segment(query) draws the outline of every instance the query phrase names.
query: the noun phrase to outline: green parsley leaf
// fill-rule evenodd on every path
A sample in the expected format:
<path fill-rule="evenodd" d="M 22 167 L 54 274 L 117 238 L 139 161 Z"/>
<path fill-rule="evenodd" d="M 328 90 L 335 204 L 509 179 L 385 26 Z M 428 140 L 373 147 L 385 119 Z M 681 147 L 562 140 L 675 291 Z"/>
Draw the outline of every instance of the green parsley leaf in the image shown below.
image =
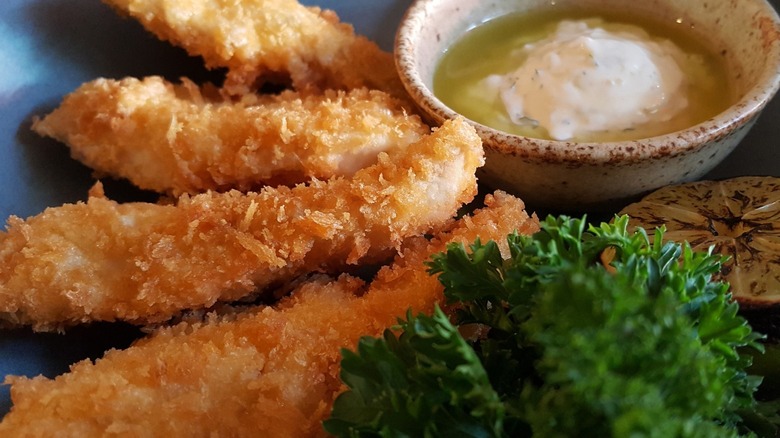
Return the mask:
<path fill-rule="evenodd" d="M 332 416 L 325 424 L 327 432 L 342 436 L 622 436 L 695 437 L 735 436 L 750 431 L 766 434 L 776 430 L 775 421 L 762 414 L 753 397 L 760 380 L 747 372 L 752 357 L 746 350 L 761 351 L 760 335 L 752 331 L 728 293 L 728 285 L 711 280 L 724 259 L 719 255 L 693 252 L 687 243 L 663 242 L 663 229 L 656 230 L 652 245 L 645 230 L 629 231 L 626 215 L 597 227 L 588 226 L 584 218 L 548 217 L 534 236 L 508 235 L 511 258 L 503 261 L 496 243 L 475 241 L 469 248 L 455 243 L 429 261 L 430 274 L 438 274 L 448 300 L 456 310 L 449 320 L 439 308 L 433 316 L 409 315 L 399 322 L 400 337 L 388 330 L 382 339 L 363 338 L 356 353 L 344 351 L 342 378 L 350 389 L 337 399 Z M 481 336 L 465 339 L 455 327 L 481 326 Z"/>
<path fill-rule="evenodd" d="M 426 437 L 452 436 L 485 437 L 496 436 L 501 433 L 504 407 L 490 384 L 486 373 L 474 351 L 461 336 L 442 311 L 437 308 L 433 316 L 407 314 L 407 319 L 399 322 L 402 333 L 398 339 L 390 329 L 386 331 L 382 339 L 366 337 L 360 340 L 356 354 L 348 350 L 343 351 L 342 378 L 351 390 L 340 395 L 335 402 L 332 417 L 323 424 L 327 432 L 341 436 L 393 436 Z"/>

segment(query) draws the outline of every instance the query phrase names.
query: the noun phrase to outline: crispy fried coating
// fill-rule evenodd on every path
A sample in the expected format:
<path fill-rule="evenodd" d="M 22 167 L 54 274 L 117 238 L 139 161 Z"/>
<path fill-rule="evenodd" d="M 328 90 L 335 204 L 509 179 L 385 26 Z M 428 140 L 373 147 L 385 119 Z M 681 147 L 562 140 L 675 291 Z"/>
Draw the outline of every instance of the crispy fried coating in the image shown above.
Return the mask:
<path fill-rule="evenodd" d="M 103 175 L 123 177 L 142 188 L 176 195 L 210 190 L 223 191 L 234 188 L 243 191 L 257 189 L 263 185 L 294 184 L 315 178 L 326 179 L 335 175 L 351 175 L 357 170 L 375 163 L 378 152 L 405 147 L 429 132 L 418 116 L 406 114 L 399 101 L 378 90 L 356 89 L 348 92 L 328 90 L 321 94 L 303 96 L 298 92 L 286 91 L 278 95 L 249 95 L 239 102 L 211 98 L 194 84 L 184 79 L 183 85 L 174 85 L 159 77 L 149 77 L 142 80 L 131 78 L 121 80 L 99 79 L 85 84 L 64 99 L 60 107 L 32 126 L 37 133 L 57 139 L 69 145 L 72 156 Z"/>
<path fill-rule="evenodd" d="M 477 194 L 475 171 L 484 161 L 481 141 L 471 126 L 461 119 L 444 124 L 439 129 L 391 157 L 382 152 L 376 165 L 358 171 L 352 178 L 339 178 L 288 188 L 270 188 L 246 194 L 235 191 L 181 197 L 176 206 L 141 203 L 120 204 L 95 196 L 84 202 L 49 209 L 25 221 L 11 217 L 5 233 L 0 233 L 0 320 L 15 324 L 30 324 L 37 330 L 51 330 L 79 322 L 123 320 L 138 323 L 164 321 L 184 310 L 209 306 L 220 300 L 237 300 L 263 287 L 309 272 L 343 268 L 345 263 L 356 264 L 398 247 L 403 239 L 431 231 L 453 217 L 459 207 Z"/>
<path fill-rule="evenodd" d="M 538 221 L 524 213 L 522 201 L 499 192 L 487 199 L 488 207 L 460 220 L 450 232 L 440 234 L 431 241 L 416 237 L 391 266 L 384 267 L 367 289 L 361 281 L 344 275 L 336 281 L 317 280 L 306 284 L 276 306 L 253 309 L 230 318 L 216 318 L 201 324 L 182 324 L 160 330 L 123 351 L 111 351 L 95 363 L 83 360 L 57 379 L 9 377 L 14 406 L 0 425 L 2 436 L 44 436 L 55 430 L 65 436 L 91 437 L 115 434 L 129 436 L 246 436 L 293 437 L 324 436 L 320 422 L 328 416 L 335 396 L 343 389 L 339 378 L 340 348 L 354 348 L 361 335 L 378 336 L 408 310 L 428 313 L 442 297 L 442 288 L 435 277 L 428 276 L 423 262 L 450 242 L 471 242 L 478 236 L 483 240 L 496 240 L 506 255 L 505 238 L 509 232 L 531 233 L 538 229 Z"/>
<path fill-rule="evenodd" d="M 226 67 L 228 71 L 225 87 L 234 94 L 244 94 L 253 88 L 258 78 L 268 74 L 289 73 L 294 88 L 301 90 L 315 88 L 356 88 L 365 87 L 383 90 L 397 97 L 405 96 L 405 92 L 396 72 L 392 55 L 383 51 L 374 43 L 362 36 L 357 36 L 351 26 L 340 22 L 335 12 L 314 7 L 307 7 L 293 0 L 103 0 L 120 12 L 136 19 L 148 30 L 160 38 L 185 49 L 189 54 L 203 57 L 208 68 Z"/>

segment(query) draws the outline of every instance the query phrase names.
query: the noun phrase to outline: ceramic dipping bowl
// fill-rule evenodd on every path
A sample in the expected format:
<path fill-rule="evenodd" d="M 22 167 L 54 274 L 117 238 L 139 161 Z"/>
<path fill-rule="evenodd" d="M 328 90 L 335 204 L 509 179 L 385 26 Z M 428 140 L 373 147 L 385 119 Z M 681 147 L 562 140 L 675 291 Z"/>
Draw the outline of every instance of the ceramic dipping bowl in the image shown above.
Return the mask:
<path fill-rule="evenodd" d="M 771 5 L 763 0 L 713 0 L 703 1 L 651 0 L 630 3 L 623 0 L 416 0 L 409 8 L 397 32 L 395 46 L 396 64 L 404 85 L 431 124 L 436 124 L 459 115 L 433 93 L 434 73 L 442 56 L 448 48 L 471 28 L 490 19 L 512 13 L 527 13 L 549 8 L 629 9 L 631 14 L 685 23 L 692 33 L 725 62 L 729 85 L 734 91 L 733 105 L 704 122 L 668 134 L 636 140 L 600 142 L 555 141 L 510 134 L 472 121 L 486 148 L 486 164 L 479 172 L 480 184 L 509 191 L 524 199 L 530 206 L 544 210 L 564 212 L 611 211 L 640 195 L 665 185 L 698 179 L 727 157 L 753 125 L 761 111 L 780 87 L 780 20 Z"/>

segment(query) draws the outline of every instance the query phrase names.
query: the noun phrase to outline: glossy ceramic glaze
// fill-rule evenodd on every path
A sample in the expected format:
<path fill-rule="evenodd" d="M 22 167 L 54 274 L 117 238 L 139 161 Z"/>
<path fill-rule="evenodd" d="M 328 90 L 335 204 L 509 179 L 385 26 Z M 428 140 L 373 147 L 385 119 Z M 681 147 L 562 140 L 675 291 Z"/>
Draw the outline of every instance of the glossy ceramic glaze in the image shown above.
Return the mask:
<path fill-rule="evenodd" d="M 629 3 L 621 0 L 515 0 L 486 2 L 474 0 L 416 0 L 408 11 L 396 36 L 396 61 L 405 86 L 434 124 L 457 115 L 432 93 L 433 76 L 441 54 L 471 27 L 486 20 L 509 13 L 536 10 L 540 8 L 564 8 L 575 5 L 579 8 L 632 8 L 632 13 L 680 23 L 722 57 L 728 67 L 730 84 L 737 95 L 737 103 L 718 115 L 688 129 L 661 136 L 638 140 L 606 143 L 584 143 L 535 139 L 505 133 L 478 123 L 473 123 L 485 142 L 487 162 L 480 175 L 481 182 L 513 192 L 530 204 L 547 210 L 564 211 L 608 210 L 635 196 L 665 185 L 700 178 L 728 156 L 744 137 L 780 84 L 780 21 L 772 5 L 762 0 L 712 0 L 705 2 L 681 2 L 670 0 L 653 0 Z"/>

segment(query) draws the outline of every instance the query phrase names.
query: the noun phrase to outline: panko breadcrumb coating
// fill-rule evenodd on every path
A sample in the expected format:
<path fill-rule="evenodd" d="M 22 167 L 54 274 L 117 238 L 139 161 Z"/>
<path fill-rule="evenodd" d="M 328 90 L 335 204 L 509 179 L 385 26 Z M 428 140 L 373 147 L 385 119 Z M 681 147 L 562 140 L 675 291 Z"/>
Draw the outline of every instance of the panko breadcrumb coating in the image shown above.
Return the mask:
<path fill-rule="evenodd" d="M 423 262 L 433 254 L 444 250 L 447 242 L 471 242 L 477 237 L 498 242 L 507 257 L 506 235 L 515 230 L 526 235 L 538 230 L 538 221 L 524 213 L 522 202 L 501 192 L 487 198 L 488 207 L 460 220 L 450 232 L 439 235 L 430 242 L 420 237 L 413 239 L 393 264 L 382 269 L 367 289 L 361 281 L 344 275 L 337 281 L 318 280 L 305 284 L 276 306 L 252 309 L 231 317 L 214 318 L 202 324 L 182 324 L 160 330 L 123 351 L 110 351 L 97 362 L 82 361 L 57 379 L 9 377 L 14 406 L 0 425 L 1 436 L 45 436 L 54 435 L 86 437 L 114 435 L 129 436 L 241 436 L 294 437 L 325 436 L 320 423 L 329 415 L 334 398 L 343 389 L 339 377 L 341 348 L 354 348 L 360 336 L 378 336 L 409 310 L 429 313 L 442 298 L 443 289 L 436 278 L 428 275 Z"/>
<path fill-rule="evenodd" d="M 418 116 L 406 114 L 399 101 L 380 91 L 360 88 L 348 92 L 329 90 L 322 94 L 306 95 L 287 90 L 278 95 L 249 95 L 239 102 L 210 97 L 197 86 L 187 80 L 177 86 L 159 77 L 149 77 L 142 80 L 131 78 L 120 80 L 100 79 L 84 84 L 65 98 L 60 107 L 32 125 L 37 133 L 55 138 L 69 145 L 72 156 L 102 175 L 124 177 L 140 188 L 176 195 L 214 190 L 255 190 L 265 185 L 292 184 L 339 175 L 347 176 L 374 163 L 379 152 L 403 147 L 418 140 L 429 131 Z"/>
<path fill-rule="evenodd" d="M 234 94 L 244 94 L 255 88 L 257 80 L 268 74 L 289 73 L 293 87 L 299 90 L 335 88 L 349 89 L 365 87 L 383 90 L 402 99 L 406 94 L 395 69 L 392 54 L 383 51 L 373 42 L 362 36 L 357 36 L 351 26 L 340 22 L 335 12 L 301 5 L 297 0 L 103 0 L 115 9 L 140 21 L 145 28 L 160 38 L 185 49 L 189 54 L 203 57 L 208 68 L 226 67 L 228 71 L 225 87 Z"/>
<path fill-rule="evenodd" d="M 32 325 L 35 330 L 51 330 L 82 322 L 123 320 L 140 324 L 167 320 L 183 310 L 210 306 L 220 300 L 237 300 L 264 287 L 308 272 L 342 269 L 345 264 L 356 264 L 398 247 L 405 238 L 426 233 L 451 219 L 463 203 L 470 201 L 477 192 L 475 171 L 484 161 L 481 141 L 473 128 L 461 118 L 444 124 L 431 134 L 392 156 L 382 152 L 376 165 L 358 171 L 352 178 L 341 178 L 288 188 L 272 188 L 246 194 L 235 191 L 181 197 L 176 206 L 141 203 L 119 204 L 96 195 L 87 202 L 51 208 L 27 220 L 11 217 L 6 232 L 0 233 L 0 322 Z"/>

